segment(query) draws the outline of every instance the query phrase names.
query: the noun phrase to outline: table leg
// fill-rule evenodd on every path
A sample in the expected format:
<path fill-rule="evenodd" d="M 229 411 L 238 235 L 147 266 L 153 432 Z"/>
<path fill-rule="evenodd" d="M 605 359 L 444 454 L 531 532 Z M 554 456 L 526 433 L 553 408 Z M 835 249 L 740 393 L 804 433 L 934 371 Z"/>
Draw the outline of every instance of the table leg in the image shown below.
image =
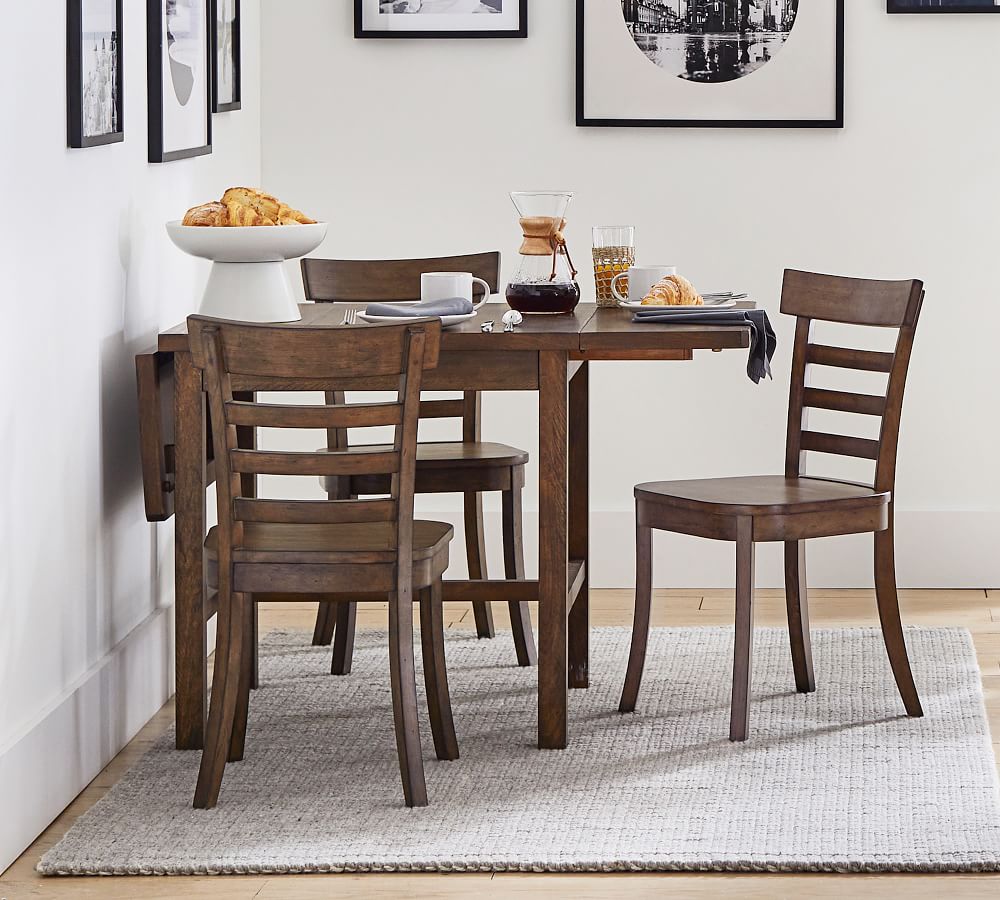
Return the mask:
<path fill-rule="evenodd" d="M 182 352 L 174 355 L 175 377 L 174 413 L 175 419 L 175 656 L 176 700 L 176 747 L 183 750 L 202 749 L 204 741 L 207 677 L 207 641 L 204 608 L 204 565 L 203 546 L 206 530 L 206 460 L 205 456 L 206 410 L 201 374 L 193 365 L 190 353 Z"/>
<path fill-rule="evenodd" d="M 589 378 L 588 363 L 584 362 L 570 381 L 568 419 L 569 423 L 568 476 L 569 480 L 568 553 L 570 559 L 584 561 L 584 582 L 569 614 L 568 633 L 569 655 L 569 675 L 568 684 L 570 688 L 587 688 L 589 684 Z"/>
<path fill-rule="evenodd" d="M 539 357 L 539 466 L 541 474 L 539 488 L 539 648 L 538 744 L 541 749 L 564 749 L 567 745 L 568 676 L 567 618 L 568 565 L 568 521 L 567 498 L 568 472 L 568 400 L 567 396 L 568 354 L 560 351 L 540 351 Z"/>

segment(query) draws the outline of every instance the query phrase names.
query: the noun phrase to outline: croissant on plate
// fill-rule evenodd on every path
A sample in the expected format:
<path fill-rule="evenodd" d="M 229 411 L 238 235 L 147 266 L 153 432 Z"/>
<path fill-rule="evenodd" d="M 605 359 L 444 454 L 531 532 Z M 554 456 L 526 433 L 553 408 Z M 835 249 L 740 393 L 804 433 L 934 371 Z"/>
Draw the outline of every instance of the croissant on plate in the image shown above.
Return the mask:
<path fill-rule="evenodd" d="M 662 279 L 653 286 L 648 295 L 640 302 L 645 306 L 699 306 L 704 305 L 704 301 L 691 282 L 679 275 L 671 275 Z"/>
<path fill-rule="evenodd" d="M 226 191 L 221 200 L 192 208 L 185 216 L 183 222 L 184 226 L 209 227 L 244 227 L 285 226 L 308 224 L 316 224 L 315 220 L 282 202 L 277 198 L 258 189 L 243 187 L 233 187 Z"/>

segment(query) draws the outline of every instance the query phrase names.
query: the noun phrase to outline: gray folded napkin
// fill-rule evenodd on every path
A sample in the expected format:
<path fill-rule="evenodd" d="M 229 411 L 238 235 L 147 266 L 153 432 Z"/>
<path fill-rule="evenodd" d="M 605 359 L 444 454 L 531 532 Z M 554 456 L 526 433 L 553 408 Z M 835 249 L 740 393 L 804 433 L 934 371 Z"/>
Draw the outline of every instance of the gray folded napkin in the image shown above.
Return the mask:
<path fill-rule="evenodd" d="M 375 303 L 369 304 L 366 310 L 366 315 L 407 318 L 418 317 L 438 317 L 471 314 L 473 310 L 473 304 L 469 299 L 457 297 L 442 300 L 428 301 L 422 301 L 412 304 L 384 303 Z"/>
<path fill-rule="evenodd" d="M 680 325 L 704 325 L 749 327 L 751 332 L 751 343 L 747 369 L 748 375 L 757 385 L 765 376 L 773 378 L 770 365 L 776 348 L 776 337 L 765 310 L 761 309 L 751 310 L 714 310 L 694 307 L 692 312 L 664 314 L 653 307 L 636 311 L 633 321 L 639 323 L 656 323 Z"/>

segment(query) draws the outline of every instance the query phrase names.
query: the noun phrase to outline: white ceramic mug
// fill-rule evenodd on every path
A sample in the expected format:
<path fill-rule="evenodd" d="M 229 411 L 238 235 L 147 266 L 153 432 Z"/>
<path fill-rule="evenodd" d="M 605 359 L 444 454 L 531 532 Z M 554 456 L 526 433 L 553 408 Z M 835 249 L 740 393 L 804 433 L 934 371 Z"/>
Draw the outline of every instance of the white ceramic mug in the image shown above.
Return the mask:
<path fill-rule="evenodd" d="M 431 272 L 421 274 L 421 301 L 433 301 L 444 300 L 458 297 L 466 299 L 473 303 L 474 309 L 477 309 L 487 301 L 491 292 L 489 284 L 482 279 L 474 277 L 470 272 Z M 480 284 L 484 289 L 485 293 L 479 301 L 474 301 L 473 288 L 474 283 Z"/>
<path fill-rule="evenodd" d="M 677 274 L 677 267 L 657 265 L 659 266 L 631 266 L 627 273 L 620 273 L 612 279 L 611 288 L 613 296 L 621 303 L 629 302 L 630 297 L 639 301 L 649 294 L 652 287 L 662 279 L 668 276 Z M 622 296 L 617 289 L 617 282 L 626 276 L 629 280 L 628 296 Z"/>

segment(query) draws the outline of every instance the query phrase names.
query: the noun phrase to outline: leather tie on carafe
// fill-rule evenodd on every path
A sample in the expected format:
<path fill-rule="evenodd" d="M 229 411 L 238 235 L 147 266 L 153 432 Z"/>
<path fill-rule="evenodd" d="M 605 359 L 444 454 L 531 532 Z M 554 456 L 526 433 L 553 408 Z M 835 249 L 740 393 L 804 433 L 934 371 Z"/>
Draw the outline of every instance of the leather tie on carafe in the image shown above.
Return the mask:
<path fill-rule="evenodd" d="M 523 217 L 519 220 L 524 238 L 520 251 L 521 256 L 552 256 L 552 269 L 549 281 L 555 281 L 559 253 L 565 254 L 571 273 L 571 278 L 575 279 L 578 272 L 573 263 L 562 230 L 566 224 L 566 220 L 553 217 L 536 216 L 538 217 Z"/>

